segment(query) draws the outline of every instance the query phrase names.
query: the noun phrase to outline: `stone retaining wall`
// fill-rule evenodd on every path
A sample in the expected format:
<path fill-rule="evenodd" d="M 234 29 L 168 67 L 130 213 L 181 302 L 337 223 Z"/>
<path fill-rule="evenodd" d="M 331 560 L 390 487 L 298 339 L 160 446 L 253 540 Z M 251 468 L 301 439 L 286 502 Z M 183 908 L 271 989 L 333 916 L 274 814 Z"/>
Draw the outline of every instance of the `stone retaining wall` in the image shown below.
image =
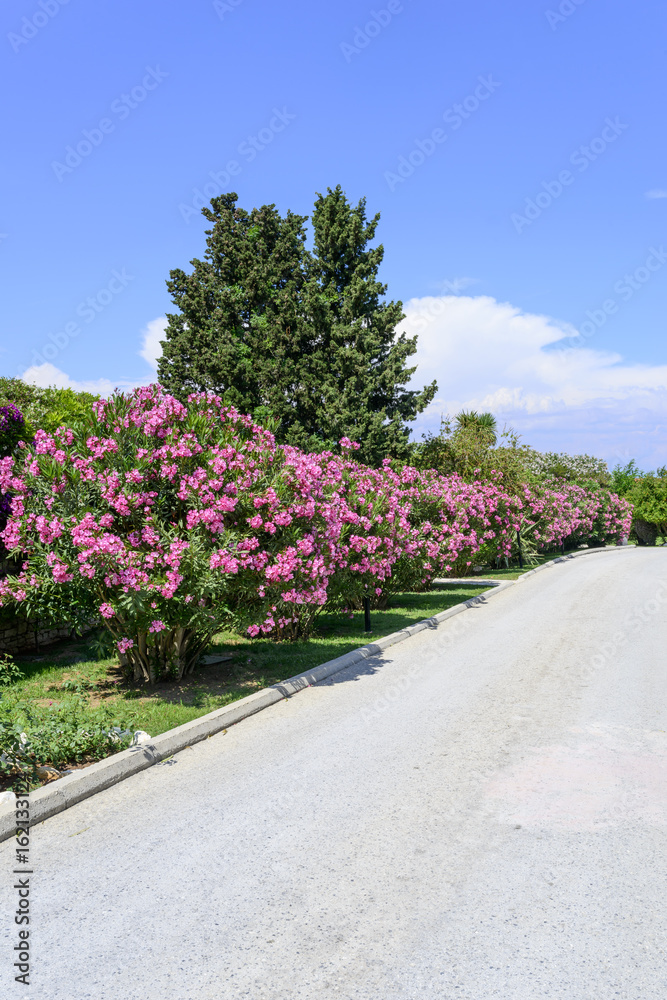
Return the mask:
<path fill-rule="evenodd" d="M 39 620 L 27 620 L 22 617 L 16 616 L 8 619 L 5 613 L 0 621 L 0 654 L 5 653 L 15 654 L 40 652 L 41 648 L 72 635 L 72 629 L 68 627 L 48 627 L 40 625 Z M 15 573 L 20 568 L 17 563 L 8 559 L 6 551 L 0 542 L 0 579 L 10 573 Z"/>
<path fill-rule="evenodd" d="M 24 619 L 17 618 L 12 622 L 0 623 L 0 653 L 6 653 L 15 654 L 20 653 L 39 652 L 41 648 L 61 639 L 71 637 L 72 629 L 68 627 L 51 628 L 41 627 L 38 621 L 28 621 Z"/>

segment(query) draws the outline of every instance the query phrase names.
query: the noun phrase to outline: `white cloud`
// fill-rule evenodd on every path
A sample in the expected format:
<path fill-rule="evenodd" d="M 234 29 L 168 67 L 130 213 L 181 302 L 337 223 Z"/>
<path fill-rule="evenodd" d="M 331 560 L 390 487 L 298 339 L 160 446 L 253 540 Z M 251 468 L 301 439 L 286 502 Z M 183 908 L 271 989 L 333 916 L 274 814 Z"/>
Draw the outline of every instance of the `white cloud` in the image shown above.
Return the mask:
<path fill-rule="evenodd" d="M 112 393 L 116 385 L 107 379 L 77 381 L 70 378 L 67 374 L 50 363 L 46 362 L 40 365 L 31 366 L 20 376 L 24 381 L 42 388 L 54 387 L 59 388 L 70 388 L 76 391 L 84 391 L 104 396 Z"/>
<path fill-rule="evenodd" d="M 417 433 L 438 428 L 441 414 L 458 412 L 463 407 L 492 411 L 500 421 L 511 422 L 533 446 L 551 450 L 575 450 L 598 454 L 614 464 L 626 453 L 656 466 L 666 461 L 664 428 L 667 421 L 667 365 L 628 364 L 619 354 L 587 347 L 563 349 L 554 346 L 561 340 L 579 335 L 575 327 L 547 316 L 525 313 L 508 303 L 500 303 L 491 297 L 445 296 L 410 300 L 406 305 L 405 331 L 418 334 L 416 385 L 438 379 L 438 397 L 414 426 Z"/>
<path fill-rule="evenodd" d="M 443 295 L 410 300 L 406 305 L 405 331 L 418 336 L 415 386 L 437 379 L 439 390 L 437 398 L 413 426 L 416 438 L 425 430 L 438 430 L 441 415 L 455 413 L 464 407 L 492 411 L 501 423 L 511 423 L 528 443 L 542 450 L 588 452 L 604 458 L 612 465 L 635 458 L 647 469 L 667 463 L 667 365 L 642 365 L 626 363 L 621 355 L 590 346 L 562 349 L 557 344 L 572 336 L 582 340 L 574 326 L 550 317 L 522 312 L 519 308 L 486 296 Z M 106 396 L 117 387 L 126 390 L 153 381 L 167 320 L 163 317 L 149 321 L 143 331 L 140 352 L 153 371 L 141 380 L 124 380 L 114 383 L 107 378 L 77 381 L 50 363 L 32 366 L 22 376 L 25 381 L 41 386 L 67 387 Z"/>
<path fill-rule="evenodd" d="M 160 342 L 163 338 L 167 323 L 166 317 L 160 317 L 148 322 L 141 332 L 142 345 L 138 353 L 147 361 L 152 370 L 149 376 L 138 380 L 125 379 L 115 382 L 105 378 L 86 380 L 76 380 L 50 362 L 31 366 L 20 376 L 24 381 L 42 387 L 70 388 L 76 391 L 84 391 L 107 397 L 117 388 L 127 391 L 139 386 L 148 384 L 155 380 L 157 362 L 161 354 Z"/>
<path fill-rule="evenodd" d="M 462 276 L 463 277 L 455 277 L 451 279 L 445 279 L 436 285 L 442 292 L 447 293 L 457 294 L 474 284 L 478 283 L 479 279 Z"/>
<path fill-rule="evenodd" d="M 157 363 L 162 353 L 162 349 L 160 341 L 164 339 L 167 325 L 167 321 L 166 317 L 159 317 L 159 318 L 149 321 L 142 332 L 142 346 L 139 352 L 140 356 L 146 360 L 154 371 L 157 371 Z"/>
<path fill-rule="evenodd" d="M 667 189 L 654 189 L 646 192 L 646 197 L 650 199 L 660 199 L 667 198 Z"/>

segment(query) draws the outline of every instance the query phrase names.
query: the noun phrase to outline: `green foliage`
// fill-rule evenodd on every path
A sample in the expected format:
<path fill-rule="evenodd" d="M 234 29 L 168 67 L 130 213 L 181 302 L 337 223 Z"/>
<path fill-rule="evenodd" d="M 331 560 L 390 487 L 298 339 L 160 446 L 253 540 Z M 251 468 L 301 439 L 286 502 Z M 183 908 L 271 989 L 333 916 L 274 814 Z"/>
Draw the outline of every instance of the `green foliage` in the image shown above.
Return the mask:
<path fill-rule="evenodd" d="M 27 735 L 22 731 L 21 724 L 6 715 L 0 703 L 0 776 L 4 779 L 10 778 L 10 783 L 15 782 L 23 788 L 26 783 L 30 784 L 37 783 L 36 769 L 39 765 L 36 755 L 28 745 Z"/>
<path fill-rule="evenodd" d="M 62 769 L 71 764 L 100 759 L 128 746 L 132 735 L 123 731 L 131 728 L 132 717 L 124 719 L 126 726 L 118 725 L 115 715 L 105 708 L 91 710 L 83 698 L 73 702 L 42 707 L 24 702 L 9 704 L 0 701 L 0 773 L 6 776 L 23 776 L 35 782 L 37 767 L 47 765 Z"/>
<path fill-rule="evenodd" d="M 644 521 L 655 527 L 660 535 L 667 536 L 667 476 L 648 473 L 634 479 L 632 484 L 628 486 L 626 497 L 634 506 L 634 515 L 636 520 Z"/>
<path fill-rule="evenodd" d="M 95 630 L 93 634 L 88 638 L 87 643 L 88 648 L 91 654 L 99 659 L 103 659 L 111 657 L 115 655 L 116 649 L 112 634 L 106 629 L 101 628 Z"/>
<path fill-rule="evenodd" d="M 60 685 L 61 690 L 71 692 L 78 694 L 83 694 L 92 689 L 94 685 L 90 681 L 78 679 L 68 679 Z"/>
<path fill-rule="evenodd" d="M 161 384 L 170 392 L 182 399 L 191 391 L 212 390 L 243 414 L 274 415 L 285 435 L 292 424 L 297 424 L 307 402 L 307 387 L 302 384 L 301 366 L 311 347 L 301 307 L 302 292 L 305 281 L 305 218 L 289 212 L 283 219 L 273 204 L 248 212 L 236 207 L 236 193 L 215 198 L 202 213 L 212 226 L 206 232 L 207 246 L 203 261 L 195 258 L 191 275 L 174 268 L 166 285 L 179 312 L 169 315 L 158 372 Z"/>
<path fill-rule="evenodd" d="M 615 467 L 611 474 L 612 488 L 615 492 L 622 496 L 626 497 L 634 485 L 635 481 L 645 475 L 639 468 L 634 460 L 632 460 L 624 466 L 619 465 Z"/>
<path fill-rule="evenodd" d="M 641 545 L 655 545 L 659 536 L 667 537 L 667 467 L 662 467 L 653 472 L 643 472 L 633 459 L 624 466 L 618 465 L 611 474 L 612 489 L 634 505 L 633 535 Z"/>
<path fill-rule="evenodd" d="M 0 655 L 0 687 L 9 686 L 19 681 L 23 678 L 23 672 L 19 666 L 14 661 L 10 654 L 5 653 Z"/>
<path fill-rule="evenodd" d="M 542 453 L 531 449 L 526 454 L 526 463 L 529 470 L 540 479 L 563 480 L 576 483 L 581 485 L 594 483 L 612 488 L 616 492 L 608 467 L 604 461 L 588 455 L 570 455 L 566 453 Z"/>
<path fill-rule="evenodd" d="M 55 387 L 41 388 L 28 384 L 17 378 L 0 377 L 0 406 L 11 402 L 20 410 L 25 420 L 24 439 L 29 442 L 37 429 L 42 429 L 52 434 L 59 426 L 75 427 L 86 417 L 90 409 L 90 404 L 98 397 L 93 394 Z"/>
<path fill-rule="evenodd" d="M 384 457 L 405 458 L 409 452 L 407 423 L 426 407 L 436 392 L 435 383 L 420 392 L 405 389 L 415 370 L 405 365 L 416 350 L 416 339 L 394 333 L 403 316 L 401 302 L 385 302 L 386 287 L 376 278 L 385 252 L 381 246 L 370 248 L 380 216 L 367 220 L 364 199 L 353 207 L 339 187 L 317 197 L 313 217 L 314 253 L 306 251 L 305 217 L 288 212 L 283 218 L 273 204 L 248 212 L 236 207 L 236 193 L 215 198 L 202 213 L 210 223 L 204 260 L 193 259 L 191 274 L 172 269 L 167 286 L 179 311 L 169 316 L 158 373 L 161 384 L 180 399 L 192 390 L 213 390 L 225 400 L 263 423 L 269 419 L 278 441 L 317 451 L 332 447 L 343 436 L 361 442 L 357 459 L 379 465 Z"/>
<path fill-rule="evenodd" d="M 434 469 L 445 476 L 456 473 L 467 481 L 488 480 L 501 473 L 506 489 L 534 479 L 527 466 L 527 459 L 530 449 L 520 444 L 520 438 L 511 428 L 505 427 L 498 438 L 495 418 L 490 414 L 478 414 L 474 411 L 462 411 L 453 421 L 448 418 L 443 418 L 439 435 L 427 434 L 422 444 L 414 446 L 412 461 L 419 469 Z"/>
<path fill-rule="evenodd" d="M 481 414 L 474 410 L 468 411 L 462 410 L 455 418 L 455 422 L 458 430 L 462 431 L 471 430 L 480 441 L 488 443 L 489 447 L 497 444 L 497 425 L 495 417 L 490 413 L 486 412 Z"/>
<path fill-rule="evenodd" d="M 370 464 L 379 464 L 384 457 L 407 458 L 409 451 L 407 424 L 431 402 L 437 389 L 435 381 L 420 392 L 405 389 L 417 368 L 407 368 L 408 359 L 416 353 L 416 337 L 396 336 L 396 328 L 404 317 L 401 302 L 384 302 L 387 287 L 377 279 L 384 256 L 383 245 L 371 248 L 380 218 L 379 213 L 367 220 L 365 198 L 353 207 L 338 186 L 317 197 L 312 220 L 314 231 L 313 283 L 309 286 L 312 305 L 310 313 L 316 334 L 316 350 L 311 360 L 316 406 L 311 425 L 316 437 L 332 443 L 345 435 L 361 444 L 357 459 Z"/>

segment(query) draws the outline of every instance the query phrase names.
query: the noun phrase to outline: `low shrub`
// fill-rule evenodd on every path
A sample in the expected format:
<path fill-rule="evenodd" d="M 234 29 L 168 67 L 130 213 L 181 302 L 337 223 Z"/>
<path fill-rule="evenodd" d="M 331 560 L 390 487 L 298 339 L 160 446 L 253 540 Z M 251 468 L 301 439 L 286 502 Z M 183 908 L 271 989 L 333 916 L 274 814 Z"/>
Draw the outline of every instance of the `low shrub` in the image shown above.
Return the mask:
<path fill-rule="evenodd" d="M 23 672 L 13 659 L 10 654 L 4 653 L 0 655 L 0 687 L 8 686 L 20 681 L 23 677 Z"/>
<path fill-rule="evenodd" d="M 86 419 L 92 402 L 99 398 L 95 395 L 66 388 L 49 387 L 45 388 L 35 386 L 16 378 L 0 377 L 0 406 L 11 405 L 20 412 L 24 424 L 22 440 L 31 441 L 36 431 L 41 429 L 51 434 L 58 428 L 62 426 L 72 427 Z"/>
<path fill-rule="evenodd" d="M 8 779 L 24 777 L 33 782 L 38 781 L 36 768 L 50 765 L 60 770 L 70 765 L 99 759 L 130 746 L 133 717 L 129 714 L 119 722 L 117 716 L 103 707 L 93 712 L 81 701 L 68 704 L 55 704 L 47 708 L 25 703 L 7 704 L 0 703 L 0 773 Z"/>

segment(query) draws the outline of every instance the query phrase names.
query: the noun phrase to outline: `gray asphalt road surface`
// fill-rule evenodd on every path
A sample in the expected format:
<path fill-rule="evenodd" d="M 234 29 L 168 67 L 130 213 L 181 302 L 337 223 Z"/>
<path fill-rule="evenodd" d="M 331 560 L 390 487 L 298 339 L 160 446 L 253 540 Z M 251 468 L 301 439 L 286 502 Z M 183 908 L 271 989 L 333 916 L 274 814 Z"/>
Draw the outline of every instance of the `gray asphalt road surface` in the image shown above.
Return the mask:
<path fill-rule="evenodd" d="M 13 841 L 0 845 L 3 920 L 0 944 L 1 995 L 36 1000 L 329 1000 L 489 1000 L 663 1000 L 667 995 L 667 702 L 667 549 L 594 554 L 538 573 L 488 602 L 293 697 L 43 823 L 32 834 L 31 988 L 13 983 Z"/>

